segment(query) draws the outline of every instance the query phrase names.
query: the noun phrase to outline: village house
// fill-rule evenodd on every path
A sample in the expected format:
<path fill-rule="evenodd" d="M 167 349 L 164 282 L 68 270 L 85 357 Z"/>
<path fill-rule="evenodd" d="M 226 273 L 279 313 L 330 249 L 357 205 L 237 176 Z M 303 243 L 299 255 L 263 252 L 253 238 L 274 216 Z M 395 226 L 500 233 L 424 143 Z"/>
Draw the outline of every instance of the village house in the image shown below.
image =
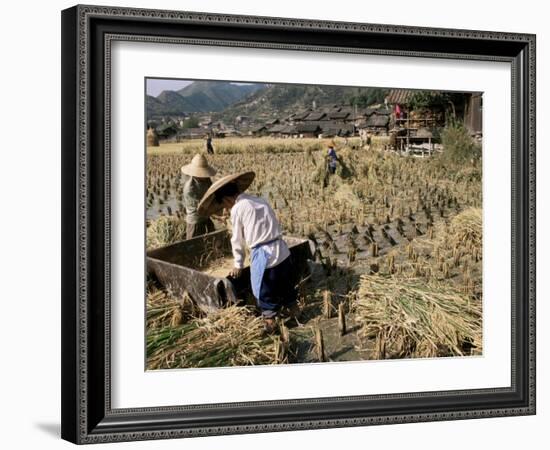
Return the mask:
<path fill-rule="evenodd" d="M 310 113 L 303 119 L 303 121 L 308 122 L 315 122 L 323 120 L 328 120 L 327 114 L 323 111 L 314 111 Z"/>
<path fill-rule="evenodd" d="M 266 136 L 268 133 L 268 127 L 265 125 L 261 125 L 254 127 L 251 131 L 252 135 L 256 136 L 257 137 Z"/>
<path fill-rule="evenodd" d="M 238 128 L 238 132 L 239 132 L 241 136 L 253 136 L 253 131 L 254 127 L 250 126 L 243 126 Z"/>
<path fill-rule="evenodd" d="M 280 124 L 280 120 L 276 118 L 274 119 L 272 119 L 265 122 L 267 123 L 265 123 L 268 128 L 273 126 L 276 125 Z"/>
<path fill-rule="evenodd" d="M 306 138 L 317 138 L 321 134 L 322 130 L 318 123 L 312 122 L 307 122 L 305 123 L 301 123 L 296 125 L 296 129 L 299 137 Z"/>
<path fill-rule="evenodd" d="M 202 128 L 189 128 L 181 130 L 177 134 L 176 141 L 178 142 L 185 139 L 200 139 L 205 138 L 209 134 L 210 130 Z"/>
<path fill-rule="evenodd" d="M 343 110 L 345 111 L 333 111 L 328 113 L 327 115 L 329 120 L 342 121 L 344 121 L 350 116 L 351 112 L 349 111 Z"/>
<path fill-rule="evenodd" d="M 286 127 L 287 129 L 287 125 L 278 123 L 269 127 L 268 132 L 271 137 L 280 137 L 282 132 Z"/>
<path fill-rule="evenodd" d="M 293 114 L 292 120 L 291 123 L 294 124 L 299 123 L 304 121 L 304 119 L 313 111 L 309 108 L 304 111 Z"/>
<path fill-rule="evenodd" d="M 392 110 L 390 125 L 390 147 L 400 151 L 418 152 L 431 154 L 434 149 L 434 142 L 439 136 L 439 132 L 435 133 L 439 127 L 444 126 L 444 113 L 441 107 L 433 108 L 428 108 L 424 110 L 411 110 L 411 102 L 416 91 L 412 90 L 401 90 L 398 89 L 390 91 L 386 99 L 385 103 Z"/>
<path fill-rule="evenodd" d="M 217 130 L 216 136 L 220 138 L 233 137 L 241 136 L 241 133 L 234 128 L 232 127 L 228 127 L 226 126 L 225 128 L 218 131 Z"/>
<path fill-rule="evenodd" d="M 379 114 L 375 113 L 368 117 L 364 126 L 365 129 L 372 134 L 379 135 L 388 135 L 388 130 L 390 119 L 389 115 L 383 114 Z"/>
<path fill-rule="evenodd" d="M 288 138 L 297 138 L 298 134 L 296 126 L 292 125 L 286 125 L 280 133 L 281 137 Z"/>

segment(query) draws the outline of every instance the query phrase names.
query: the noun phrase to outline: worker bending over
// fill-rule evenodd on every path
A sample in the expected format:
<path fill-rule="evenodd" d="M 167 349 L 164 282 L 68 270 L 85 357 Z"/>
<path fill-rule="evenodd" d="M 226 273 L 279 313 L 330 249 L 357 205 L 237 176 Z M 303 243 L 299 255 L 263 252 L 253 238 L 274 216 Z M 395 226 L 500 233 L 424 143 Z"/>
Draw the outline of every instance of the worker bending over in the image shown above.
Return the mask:
<path fill-rule="evenodd" d="M 287 308 L 290 316 L 297 319 L 299 308 L 297 304 L 297 292 L 294 281 L 295 277 L 290 251 L 282 236 L 281 228 L 273 210 L 266 200 L 244 193 L 255 177 L 255 172 L 246 172 L 223 177 L 212 185 L 201 200 L 198 210 L 201 215 L 209 216 L 218 212 L 222 209 L 229 211 L 232 228 L 231 246 L 234 259 L 234 266 L 229 275 L 239 279 L 244 268 L 245 246 L 250 250 L 250 271 L 252 291 L 261 310 L 267 333 L 273 333 L 276 328 L 276 318 L 283 307 Z"/>

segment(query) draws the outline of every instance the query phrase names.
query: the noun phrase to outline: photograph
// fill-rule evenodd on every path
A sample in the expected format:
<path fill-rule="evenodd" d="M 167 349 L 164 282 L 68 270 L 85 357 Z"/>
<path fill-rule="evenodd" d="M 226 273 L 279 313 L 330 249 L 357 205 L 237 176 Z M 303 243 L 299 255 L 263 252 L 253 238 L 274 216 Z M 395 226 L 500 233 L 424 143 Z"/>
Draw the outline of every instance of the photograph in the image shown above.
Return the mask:
<path fill-rule="evenodd" d="M 324 363 L 483 356 L 483 205 L 482 192 L 483 92 L 417 90 L 394 87 L 351 86 L 147 77 L 144 81 L 144 151 L 145 155 L 144 204 L 145 234 L 145 370 L 234 367 L 264 365 Z"/>

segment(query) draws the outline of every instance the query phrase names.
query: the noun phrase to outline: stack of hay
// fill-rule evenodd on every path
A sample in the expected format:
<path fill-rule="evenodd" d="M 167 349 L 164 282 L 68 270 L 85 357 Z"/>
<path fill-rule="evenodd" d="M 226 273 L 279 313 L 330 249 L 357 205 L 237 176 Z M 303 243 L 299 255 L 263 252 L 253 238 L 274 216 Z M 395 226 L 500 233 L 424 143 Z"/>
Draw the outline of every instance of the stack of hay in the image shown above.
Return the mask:
<path fill-rule="evenodd" d="M 455 216 L 451 221 L 449 232 L 449 244 L 452 246 L 464 246 L 468 251 L 481 253 L 482 245 L 482 210 L 478 208 L 469 208 Z"/>
<path fill-rule="evenodd" d="M 374 340 L 374 355 L 376 359 L 433 357 L 448 356 L 461 356 L 482 353 L 482 316 L 481 303 L 450 286 L 439 282 L 426 283 L 425 279 L 403 279 L 373 275 L 363 275 L 361 280 L 355 303 L 356 320 L 362 325 L 360 336 L 365 344 L 370 340 Z"/>
<path fill-rule="evenodd" d="M 168 326 L 156 329 L 148 330 L 147 341 L 147 357 L 149 369 L 161 369 L 199 367 L 214 367 L 241 366 L 263 364 L 270 364 L 278 362 L 277 347 L 272 337 L 264 337 L 262 319 L 253 315 L 247 308 L 243 307 L 232 306 L 213 313 L 201 318 L 196 318 L 176 326 Z"/>
<path fill-rule="evenodd" d="M 157 147 L 159 146 L 159 142 L 158 137 L 154 129 L 152 128 L 148 128 L 147 133 L 147 146 L 153 147 Z"/>
<path fill-rule="evenodd" d="M 147 330 L 149 331 L 166 327 L 176 327 L 191 320 L 201 316 L 202 314 L 200 310 L 193 302 L 186 292 L 181 298 L 176 298 L 164 290 L 157 289 L 153 286 L 148 286 L 146 304 L 146 320 Z"/>

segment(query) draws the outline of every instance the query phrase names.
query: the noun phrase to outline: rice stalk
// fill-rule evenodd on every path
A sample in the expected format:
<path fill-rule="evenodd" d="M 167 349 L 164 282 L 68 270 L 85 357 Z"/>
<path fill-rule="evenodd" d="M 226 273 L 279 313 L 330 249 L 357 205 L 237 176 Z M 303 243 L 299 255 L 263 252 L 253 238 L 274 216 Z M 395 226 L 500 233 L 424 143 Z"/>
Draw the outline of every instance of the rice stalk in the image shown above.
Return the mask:
<path fill-rule="evenodd" d="M 205 317 L 192 320 L 185 324 L 175 327 L 166 327 L 149 330 L 146 348 L 149 369 L 163 369 L 193 367 L 207 367 L 240 366 L 263 364 L 274 364 L 281 361 L 281 350 L 277 349 L 272 338 L 264 336 L 262 319 L 253 315 L 247 308 L 243 307 L 232 306 L 212 313 Z"/>
<path fill-rule="evenodd" d="M 468 343 L 472 343 L 474 352 L 478 354 L 482 352 L 482 314 L 480 301 L 472 301 L 472 297 L 446 284 L 432 281 L 427 284 L 426 279 L 386 277 L 375 275 L 363 275 L 355 302 L 356 320 L 363 326 L 359 334 L 364 343 L 371 338 L 375 340 L 375 358 L 384 358 L 462 356 L 468 354 Z"/>

